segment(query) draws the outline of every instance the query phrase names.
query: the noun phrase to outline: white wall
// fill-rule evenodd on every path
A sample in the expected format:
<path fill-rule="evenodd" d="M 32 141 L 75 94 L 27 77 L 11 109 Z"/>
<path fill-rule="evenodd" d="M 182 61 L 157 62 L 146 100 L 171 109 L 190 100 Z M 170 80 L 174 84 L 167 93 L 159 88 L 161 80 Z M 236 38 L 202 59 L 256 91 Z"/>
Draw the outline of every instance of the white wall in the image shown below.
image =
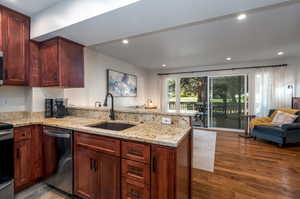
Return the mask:
<path fill-rule="evenodd" d="M 27 107 L 27 94 L 29 90 L 29 88 L 21 87 L 3 86 L 1 87 L 0 88 L 0 112 L 7 112 L 22 111 L 26 111 Z"/>
<path fill-rule="evenodd" d="M 298 58 L 292 58 L 287 60 L 287 64 L 288 63 L 290 67 L 290 71 L 291 75 L 295 80 L 295 95 L 296 97 L 300 97 L 300 57 Z"/>
<path fill-rule="evenodd" d="M 59 98 L 64 97 L 64 90 L 60 88 L 36 88 L 22 87 L 2 86 L 4 87 L 0 87 L 0 112 L 16 112 L 25 111 L 36 112 L 40 112 L 44 111 L 44 102 L 45 98 Z"/>
<path fill-rule="evenodd" d="M 137 97 L 115 97 L 115 103 L 117 107 L 120 107 L 136 105 L 141 105 L 145 104 L 145 95 L 146 90 L 145 87 L 145 83 L 146 71 L 140 68 L 117 59 L 107 56 L 88 48 L 85 48 L 84 54 L 85 68 L 85 88 L 65 89 L 65 97 L 69 99 L 69 104 L 77 105 L 82 106 L 94 106 L 95 102 L 100 100 L 103 105 L 106 93 L 106 69 L 113 69 L 121 72 L 125 72 L 131 74 L 137 75 L 138 81 L 137 85 L 138 95 Z"/>

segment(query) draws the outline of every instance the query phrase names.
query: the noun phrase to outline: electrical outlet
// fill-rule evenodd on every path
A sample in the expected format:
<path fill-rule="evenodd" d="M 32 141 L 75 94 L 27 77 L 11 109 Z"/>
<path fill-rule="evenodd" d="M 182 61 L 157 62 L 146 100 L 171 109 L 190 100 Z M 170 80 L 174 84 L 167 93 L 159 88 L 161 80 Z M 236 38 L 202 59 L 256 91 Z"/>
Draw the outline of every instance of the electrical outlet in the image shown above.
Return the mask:
<path fill-rule="evenodd" d="M 162 118 L 161 123 L 164 124 L 172 124 L 172 119 L 171 118 L 163 117 Z"/>
<path fill-rule="evenodd" d="M 2 100 L 0 97 L 0 105 L 7 105 L 7 99 L 2 98 Z"/>

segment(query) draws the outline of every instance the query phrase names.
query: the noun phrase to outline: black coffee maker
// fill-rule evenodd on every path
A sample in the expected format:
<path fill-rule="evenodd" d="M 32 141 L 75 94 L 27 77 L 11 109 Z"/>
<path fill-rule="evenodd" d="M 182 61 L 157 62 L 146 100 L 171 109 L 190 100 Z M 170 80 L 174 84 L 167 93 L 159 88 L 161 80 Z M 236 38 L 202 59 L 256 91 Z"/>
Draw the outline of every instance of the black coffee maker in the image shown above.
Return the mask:
<path fill-rule="evenodd" d="M 63 99 L 55 99 L 55 103 L 54 107 L 55 107 L 54 113 L 54 117 L 59 118 L 61 118 L 65 117 L 66 113 L 66 111 L 65 100 Z"/>
<path fill-rule="evenodd" d="M 49 118 L 50 117 L 62 118 L 65 117 L 67 113 L 66 108 L 67 103 L 67 99 L 59 98 L 55 98 L 57 99 L 46 99 L 45 102 L 45 117 Z"/>

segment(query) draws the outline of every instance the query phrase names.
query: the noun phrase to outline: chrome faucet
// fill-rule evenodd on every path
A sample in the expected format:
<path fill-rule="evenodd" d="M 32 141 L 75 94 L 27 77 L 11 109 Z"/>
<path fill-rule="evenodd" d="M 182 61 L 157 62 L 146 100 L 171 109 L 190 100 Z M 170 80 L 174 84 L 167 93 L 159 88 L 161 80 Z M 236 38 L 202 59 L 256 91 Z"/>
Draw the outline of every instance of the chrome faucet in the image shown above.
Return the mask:
<path fill-rule="evenodd" d="M 111 104 L 110 115 L 109 116 L 111 120 L 115 120 L 114 105 L 114 98 L 112 94 L 111 93 L 107 93 L 105 99 L 103 106 L 106 106 L 107 107 L 108 96 L 112 97 L 111 98 L 112 103 Z"/>

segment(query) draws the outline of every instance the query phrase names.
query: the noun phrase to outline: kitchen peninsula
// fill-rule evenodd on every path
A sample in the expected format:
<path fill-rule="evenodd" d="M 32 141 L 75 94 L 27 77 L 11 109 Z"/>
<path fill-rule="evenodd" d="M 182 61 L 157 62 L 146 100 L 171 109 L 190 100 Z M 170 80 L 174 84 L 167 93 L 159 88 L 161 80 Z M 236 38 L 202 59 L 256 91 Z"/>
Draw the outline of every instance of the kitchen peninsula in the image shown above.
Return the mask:
<path fill-rule="evenodd" d="M 173 121 L 171 125 L 161 124 L 161 118 L 167 116 L 157 112 L 126 111 L 116 110 L 116 121 L 108 120 L 108 112 L 106 109 L 78 108 L 73 107 L 68 109 L 70 116 L 63 118 L 18 118 L 5 120 L 4 122 L 12 123 L 15 127 L 15 135 L 19 140 L 31 140 L 15 151 L 18 151 L 18 157 L 15 155 L 18 172 L 16 172 L 15 180 L 17 185 L 16 190 L 21 190 L 43 179 L 49 175 L 41 172 L 38 178 L 31 175 L 17 164 L 28 163 L 31 156 L 25 155 L 33 151 L 42 150 L 43 146 L 39 146 L 42 141 L 37 141 L 43 138 L 43 126 L 72 130 L 73 134 L 74 158 L 74 184 L 73 193 L 78 196 L 86 199 L 101 198 L 108 198 L 117 199 L 121 198 L 144 199 L 190 199 L 191 155 L 191 129 L 189 125 L 188 117 L 181 117 L 174 115 L 168 115 Z M 122 124 L 124 123 L 132 126 L 124 130 L 119 131 L 95 128 L 95 124 L 105 124 L 103 123 Z M 34 163 L 26 169 L 35 170 L 40 166 L 42 171 L 44 166 L 42 162 L 38 163 Z M 56 159 L 53 155 L 47 156 Z"/>

